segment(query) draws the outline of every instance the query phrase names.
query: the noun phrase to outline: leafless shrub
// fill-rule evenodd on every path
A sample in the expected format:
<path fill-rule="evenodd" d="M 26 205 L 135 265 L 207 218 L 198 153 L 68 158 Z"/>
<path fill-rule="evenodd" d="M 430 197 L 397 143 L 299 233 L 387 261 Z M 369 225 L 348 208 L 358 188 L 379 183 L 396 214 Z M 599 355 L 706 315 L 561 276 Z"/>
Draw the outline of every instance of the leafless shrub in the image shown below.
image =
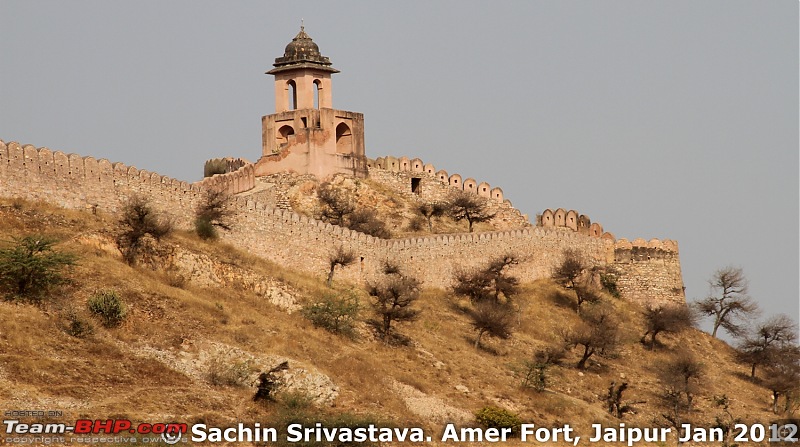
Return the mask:
<path fill-rule="evenodd" d="M 587 361 L 595 354 L 604 355 L 610 354 L 618 344 L 618 324 L 610 309 L 603 306 L 596 306 L 581 314 L 581 321 L 564 335 L 564 339 L 567 346 L 578 347 L 582 348 L 581 358 L 576 365 L 578 369 L 585 369 Z"/>
<path fill-rule="evenodd" d="M 774 363 L 782 356 L 784 348 L 794 345 L 797 341 L 797 324 L 787 316 L 782 314 L 773 317 L 757 325 L 744 339 L 739 345 L 737 359 L 751 366 L 751 378 L 755 378 L 757 367 Z"/>
<path fill-rule="evenodd" d="M 216 227 L 226 230 L 231 230 L 230 217 L 232 213 L 227 207 L 230 197 L 227 193 L 221 190 L 212 189 L 207 191 L 205 197 L 196 210 L 195 227 L 197 234 L 203 239 L 215 239 L 217 235 Z"/>
<path fill-rule="evenodd" d="M 676 333 L 694 326 L 695 322 L 694 315 L 688 307 L 683 305 L 669 305 L 665 306 L 649 306 L 643 311 L 645 334 L 640 338 L 641 343 L 649 345 L 650 349 L 654 348 L 657 342 L 656 338 L 659 333 Z M 647 341 L 648 334 L 650 338 L 649 344 Z"/>
<path fill-rule="evenodd" d="M 469 297 L 473 303 L 491 300 L 500 303 L 502 298 L 507 302 L 518 293 L 518 287 L 519 281 L 517 277 L 509 275 L 508 270 L 512 265 L 516 265 L 519 261 L 517 257 L 509 253 L 491 260 L 486 266 L 478 269 L 464 269 L 458 270 L 454 273 L 455 284 L 453 288 L 454 293 Z"/>
<path fill-rule="evenodd" d="M 447 214 L 448 208 L 447 204 L 439 202 L 435 202 L 431 203 L 424 203 L 420 204 L 416 207 L 416 211 L 422 219 L 427 222 L 429 231 L 433 233 L 432 222 L 433 218 L 443 216 Z"/>
<path fill-rule="evenodd" d="M 383 271 L 387 272 L 380 281 L 368 284 L 367 291 L 374 300 L 373 306 L 376 312 L 381 319 L 380 328 L 380 335 L 382 340 L 386 341 L 391 331 L 393 322 L 404 321 L 413 321 L 418 315 L 419 311 L 411 307 L 418 298 L 420 293 L 419 282 L 414 278 L 406 276 L 399 272 L 396 266 L 387 263 Z"/>
<path fill-rule="evenodd" d="M 328 260 L 330 269 L 327 278 L 327 283 L 328 287 L 331 287 L 335 271 L 335 267 L 338 266 L 345 267 L 355 262 L 357 257 L 355 253 L 351 250 L 346 250 L 343 246 L 339 246 L 334 252 L 329 255 Z"/>
<path fill-rule="evenodd" d="M 484 198 L 468 192 L 458 192 L 451 197 L 446 205 L 449 216 L 456 221 L 467 220 L 469 232 L 473 232 L 473 224 L 488 221 L 494 218 L 495 214 L 490 211 L 488 205 L 488 201 Z"/>
<path fill-rule="evenodd" d="M 729 266 L 715 272 L 710 281 L 712 295 L 700 301 L 694 303 L 695 308 L 702 316 L 711 316 L 714 320 L 713 325 L 712 336 L 716 337 L 717 331 L 721 327 L 734 337 L 743 335 L 746 327 L 741 320 L 746 320 L 758 313 L 758 305 L 747 295 L 748 289 L 748 282 L 741 268 Z"/>
<path fill-rule="evenodd" d="M 144 238 L 150 236 L 157 241 L 171 232 L 173 228 L 172 223 L 167 219 L 160 217 L 152 207 L 147 199 L 141 196 L 134 196 L 122 207 L 122 217 L 119 222 L 122 230 L 117 239 L 117 244 L 123 255 L 124 260 L 129 264 L 134 264 L 137 256 L 145 249 Z"/>
<path fill-rule="evenodd" d="M 509 305 L 492 302 L 481 302 L 476 304 L 474 309 L 470 313 L 473 329 L 478 332 L 474 347 L 478 350 L 483 334 L 501 339 L 507 339 L 511 337 L 512 333 L 511 327 L 513 323 L 514 315 L 514 311 Z"/>
<path fill-rule="evenodd" d="M 335 225 L 344 226 L 346 217 L 356 211 L 356 206 L 352 199 L 346 195 L 346 193 L 327 182 L 320 185 L 317 191 L 317 195 L 321 206 L 321 219 Z"/>

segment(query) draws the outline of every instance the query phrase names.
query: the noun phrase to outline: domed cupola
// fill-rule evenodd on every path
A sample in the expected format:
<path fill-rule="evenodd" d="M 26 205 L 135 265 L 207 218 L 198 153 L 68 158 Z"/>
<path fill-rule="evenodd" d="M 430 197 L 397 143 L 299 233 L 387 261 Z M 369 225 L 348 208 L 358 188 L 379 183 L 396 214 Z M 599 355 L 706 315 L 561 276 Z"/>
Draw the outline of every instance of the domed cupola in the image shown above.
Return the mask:
<path fill-rule="evenodd" d="M 284 56 L 275 59 L 274 65 L 276 68 L 268 72 L 268 74 L 275 74 L 290 69 L 305 67 L 306 68 L 315 68 L 320 69 L 334 73 L 340 72 L 332 67 L 328 57 L 322 56 L 317 45 L 305 31 L 302 25 L 300 31 L 285 48 Z"/>

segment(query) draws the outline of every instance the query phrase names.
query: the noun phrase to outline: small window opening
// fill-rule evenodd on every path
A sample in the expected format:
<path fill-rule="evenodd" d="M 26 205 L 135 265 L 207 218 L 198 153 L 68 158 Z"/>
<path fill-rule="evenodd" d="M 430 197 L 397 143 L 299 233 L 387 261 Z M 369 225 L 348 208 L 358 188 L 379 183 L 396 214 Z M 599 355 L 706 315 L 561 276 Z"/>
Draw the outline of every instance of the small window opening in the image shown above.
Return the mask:
<path fill-rule="evenodd" d="M 314 103 L 313 105 L 315 109 L 319 109 L 320 107 L 319 102 L 319 98 L 321 86 L 321 83 L 319 79 L 313 81 L 314 89 Z"/>
<path fill-rule="evenodd" d="M 307 128 L 308 126 L 307 122 L 307 118 L 305 117 L 301 117 L 302 125 L 303 123 L 303 128 Z"/>
<path fill-rule="evenodd" d="M 294 80 L 290 80 L 287 84 L 288 90 L 288 106 L 289 110 L 295 110 L 297 107 L 297 90 L 296 85 Z"/>
<path fill-rule="evenodd" d="M 412 193 L 419 194 L 417 195 L 421 194 L 421 178 L 412 178 L 411 181 L 411 189 Z"/>

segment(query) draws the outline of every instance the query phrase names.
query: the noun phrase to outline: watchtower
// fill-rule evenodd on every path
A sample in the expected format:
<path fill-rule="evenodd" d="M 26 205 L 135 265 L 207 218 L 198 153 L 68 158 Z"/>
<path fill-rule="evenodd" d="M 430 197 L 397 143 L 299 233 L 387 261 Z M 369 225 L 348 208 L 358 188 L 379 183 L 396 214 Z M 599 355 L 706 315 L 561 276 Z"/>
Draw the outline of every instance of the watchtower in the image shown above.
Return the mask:
<path fill-rule="evenodd" d="M 364 121 L 361 113 L 332 109 L 331 75 L 340 71 L 331 66 L 329 58 L 321 55 L 318 47 L 301 26 L 300 31 L 285 48 L 284 56 L 275 59 L 274 68 L 266 73 L 274 76 L 275 100 L 275 113 L 262 117 L 262 155 L 256 165 L 255 174 L 261 176 L 281 172 L 294 172 L 302 174 L 312 174 L 325 179 L 336 173 L 344 173 L 360 177 L 366 177 L 366 161 L 364 147 Z"/>

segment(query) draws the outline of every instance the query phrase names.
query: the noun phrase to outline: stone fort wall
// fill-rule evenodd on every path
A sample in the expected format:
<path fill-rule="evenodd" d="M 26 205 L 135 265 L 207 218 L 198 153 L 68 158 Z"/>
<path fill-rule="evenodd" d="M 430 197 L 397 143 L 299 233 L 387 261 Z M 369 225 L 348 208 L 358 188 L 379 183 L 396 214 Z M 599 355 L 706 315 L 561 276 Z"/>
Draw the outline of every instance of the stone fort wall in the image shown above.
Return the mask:
<path fill-rule="evenodd" d="M 499 232 L 447 235 L 390 240 L 383 240 L 235 196 L 230 205 L 236 216 L 233 230 L 224 236 L 224 241 L 287 267 L 297 269 L 323 278 L 328 269 L 327 256 L 340 245 L 355 251 L 360 261 L 337 273 L 337 277 L 359 282 L 375 278 L 386 260 L 393 260 L 431 287 L 448 287 L 455 269 L 480 265 L 497 256 L 512 252 L 523 260 L 512 271 L 525 282 L 548 276 L 566 248 L 579 249 L 593 264 L 614 266 L 619 272 L 619 288 L 624 297 L 645 303 L 685 302 L 677 245 L 671 241 L 615 241 L 610 237 L 594 237 L 563 227 L 531 227 Z M 74 209 L 94 209 L 101 212 L 116 213 L 130 196 L 139 195 L 147 196 L 156 209 L 172 218 L 178 227 L 188 229 L 192 227 L 195 209 L 203 198 L 205 189 L 222 187 L 233 194 L 253 187 L 252 165 L 245 165 L 233 172 L 208 178 L 192 184 L 118 163 L 49 150 L 0 141 L 0 196 L 39 200 Z"/>
<path fill-rule="evenodd" d="M 526 227 L 531 225 L 527 215 L 522 214 L 518 209 L 514 208 L 510 200 L 504 198 L 503 190 L 498 187 L 492 187 L 486 182 L 479 182 L 472 178 L 464 178 L 459 174 L 449 174 L 444 170 L 438 170 L 431 164 L 426 164 L 420 158 L 397 157 L 386 156 L 367 160 L 367 164 L 370 178 L 390 186 L 393 190 L 403 193 L 406 197 L 416 201 L 433 202 L 445 202 L 456 190 L 474 194 L 487 199 L 488 209 L 496 215 L 492 220 L 492 225 L 499 229 L 514 229 Z"/>

